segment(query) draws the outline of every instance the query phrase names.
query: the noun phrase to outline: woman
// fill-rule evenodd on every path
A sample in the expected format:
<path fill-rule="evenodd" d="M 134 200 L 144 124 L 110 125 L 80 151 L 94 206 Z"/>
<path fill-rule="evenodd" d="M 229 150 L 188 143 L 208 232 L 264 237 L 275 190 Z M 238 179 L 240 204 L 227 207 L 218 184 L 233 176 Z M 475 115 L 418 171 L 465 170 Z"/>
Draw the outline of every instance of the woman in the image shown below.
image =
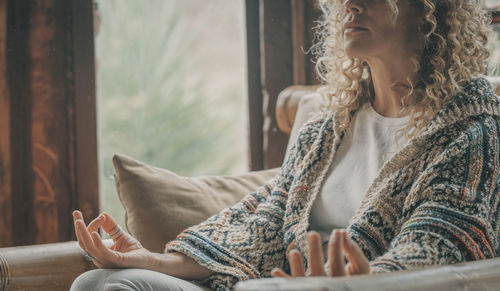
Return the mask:
<path fill-rule="evenodd" d="M 82 274 L 73 285 L 72 290 L 204 290 L 184 279 L 218 290 L 230 289 L 237 281 L 270 276 L 341 275 L 386 272 L 489 258 L 499 256 L 499 151 L 500 103 L 489 83 L 480 75 L 485 73 L 486 46 L 489 20 L 482 0 L 323 0 L 324 17 L 318 70 L 325 84 L 321 92 L 331 100 L 328 110 L 305 125 L 276 178 L 241 201 L 204 222 L 188 229 L 167 245 L 165 254 L 150 253 L 132 237 L 121 231 L 109 215 L 103 214 L 86 227 L 80 212 L 75 212 L 75 228 L 81 247 L 91 255 L 95 264 L 102 269 Z M 100 226 L 116 241 L 111 250 L 105 247 L 96 231 Z M 349 262 L 345 267 L 344 254 Z M 106 268 L 130 268 L 118 270 Z"/>

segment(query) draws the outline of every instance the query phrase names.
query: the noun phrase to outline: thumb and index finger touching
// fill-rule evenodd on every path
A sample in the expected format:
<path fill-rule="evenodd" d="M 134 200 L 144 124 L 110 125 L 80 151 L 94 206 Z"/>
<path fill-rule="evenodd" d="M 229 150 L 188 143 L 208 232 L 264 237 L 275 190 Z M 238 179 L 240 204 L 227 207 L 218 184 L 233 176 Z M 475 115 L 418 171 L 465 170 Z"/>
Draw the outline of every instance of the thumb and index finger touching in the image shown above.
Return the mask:
<path fill-rule="evenodd" d="M 103 212 L 96 218 L 91 222 L 89 224 L 87 227 L 89 233 L 97 232 L 97 230 L 98 230 L 100 226 L 107 234 L 114 232 L 119 227 L 115 220 L 107 213 Z M 84 223 L 84 220 L 81 212 L 77 210 L 73 211 L 73 215 L 75 222 L 78 220 L 82 220 Z"/>

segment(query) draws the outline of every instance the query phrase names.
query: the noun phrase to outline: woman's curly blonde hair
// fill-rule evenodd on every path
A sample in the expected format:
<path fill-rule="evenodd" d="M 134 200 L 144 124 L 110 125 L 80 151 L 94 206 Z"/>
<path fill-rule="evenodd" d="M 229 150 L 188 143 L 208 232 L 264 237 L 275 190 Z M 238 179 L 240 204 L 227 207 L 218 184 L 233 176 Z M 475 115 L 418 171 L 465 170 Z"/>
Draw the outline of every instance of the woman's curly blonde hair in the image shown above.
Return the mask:
<path fill-rule="evenodd" d="M 427 125 L 435 114 L 456 92 L 460 91 L 465 81 L 486 72 L 486 60 L 489 55 L 487 43 L 491 19 L 483 0 L 385 0 L 393 15 L 394 23 L 398 13 L 397 1 L 409 1 L 413 8 L 423 14 L 423 24 L 419 29 L 422 42 L 422 53 L 411 58 L 417 77 L 411 81 L 408 77 L 405 86 L 408 93 L 402 99 L 403 109 L 410 113 L 410 123 L 403 129 L 407 138 L 413 137 Z M 318 28 L 318 40 L 314 50 L 318 57 L 316 69 L 324 85 L 319 91 L 330 100 L 329 108 L 337 112 L 341 128 L 348 129 L 354 111 L 367 101 L 373 101 L 374 95 L 371 73 L 367 63 L 359 59 L 348 57 L 344 50 L 341 10 L 344 6 L 345 0 L 320 0 L 320 6 L 323 11 L 323 17 Z"/>

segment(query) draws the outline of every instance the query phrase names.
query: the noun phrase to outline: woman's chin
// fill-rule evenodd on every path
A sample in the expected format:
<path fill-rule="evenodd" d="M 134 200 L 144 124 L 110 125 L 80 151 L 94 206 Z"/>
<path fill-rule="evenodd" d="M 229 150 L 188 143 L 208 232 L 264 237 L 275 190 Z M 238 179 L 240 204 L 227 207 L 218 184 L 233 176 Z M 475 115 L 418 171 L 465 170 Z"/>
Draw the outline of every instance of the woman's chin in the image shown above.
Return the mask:
<path fill-rule="evenodd" d="M 344 45 L 344 50 L 346 54 L 349 58 L 356 58 L 363 59 L 370 54 L 370 46 L 365 43 L 367 42 L 364 42 L 356 40 L 345 40 Z"/>

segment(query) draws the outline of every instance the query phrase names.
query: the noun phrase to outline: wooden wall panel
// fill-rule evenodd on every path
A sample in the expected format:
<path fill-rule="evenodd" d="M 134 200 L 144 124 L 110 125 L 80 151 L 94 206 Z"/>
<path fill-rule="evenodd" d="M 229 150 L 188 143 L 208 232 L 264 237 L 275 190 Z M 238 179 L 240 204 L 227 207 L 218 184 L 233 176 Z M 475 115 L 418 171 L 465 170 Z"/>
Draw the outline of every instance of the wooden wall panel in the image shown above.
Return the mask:
<path fill-rule="evenodd" d="M 6 50 L 7 44 L 6 40 L 7 24 L 7 1 L 0 1 L 0 246 L 9 246 L 12 244 L 11 221 L 11 178 L 10 123 L 10 108 L 9 91 L 7 81 L 7 63 Z"/>
<path fill-rule="evenodd" d="M 10 155 L 11 161 L 11 206 L 12 219 L 10 227 L 12 234 L 12 245 L 18 245 L 33 244 L 35 235 L 35 225 L 33 215 L 33 204 L 31 158 L 31 92 L 30 79 L 31 61 L 29 51 L 29 30 L 30 16 L 29 12 L 30 0 L 9 0 L 7 4 L 7 30 L 6 34 L 7 44 L 7 80 L 9 89 L 10 115 L 9 141 L 11 151 Z"/>
<path fill-rule="evenodd" d="M 99 212 L 95 93 L 93 23 L 93 0 L 70 1 L 62 0 L 33 1 L 27 0 L 9 0 L 1 2 L 0 9 L 7 8 L 4 14 L 0 11 L 0 20 L 6 15 L 7 20 L 4 32 L 0 23 L 0 45 L 3 38 L 7 39 L 5 54 L 0 47 L 0 64 L 6 59 L 6 74 L 0 77 L 0 115 L 0 175 L 0 212 L 0 246 L 23 245 L 64 241 L 74 239 L 71 211 L 82 208 L 87 219 L 93 219 Z"/>
<path fill-rule="evenodd" d="M 58 242 L 60 237 L 69 237 L 69 229 L 59 229 L 59 211 L 70 211 L 69 198 L 72 190 L 70 177 L 74 175 L 74 171 L 68 167 L 70 145 L 68 136 L 70 123 L 61 121 L 68 121 L 68 104 L 66 66 L 66 60 L 63 56 L 67 53 L 64 26 L 65 4 L 63 0 L 47 0 L 45 1 L 32 1 L 30 8 L 30 56 L 32 65 L 30 80 L 32 91 L 31 131 L 32 139 L 31 149 L 32 161 L 31 166 L 33 178 L 33 208 L 36 227 L 35 243 Z M 59 233 L 63 230 L 67 233 Z M 67 221 L 69 216 L 65 216 Z"/>

